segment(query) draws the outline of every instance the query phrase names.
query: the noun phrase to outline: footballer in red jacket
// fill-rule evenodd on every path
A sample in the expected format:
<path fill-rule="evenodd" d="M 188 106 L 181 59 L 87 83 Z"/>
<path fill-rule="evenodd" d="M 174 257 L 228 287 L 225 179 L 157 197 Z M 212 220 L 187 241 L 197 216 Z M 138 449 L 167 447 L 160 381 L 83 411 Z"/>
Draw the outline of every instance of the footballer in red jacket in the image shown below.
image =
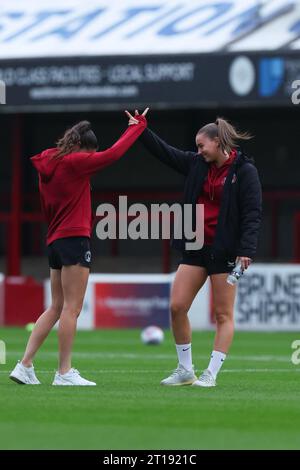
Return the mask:
<path fill-rule="evenodd" d="M 90 191 L 90 177 L 118 160 L 131 147 L 147 126 L 146 117 L 148 107 L 137 120 L 135 125 L 131 125 L 111 148 L 98 152 L 98 142 L 89 122 L 85 121 L 80 122 L 66 132 L 58 142 L 56 148 L 48 149 L 30 159 L 38 172 L 42 210 L 48 225 L 47 241 L 51 284 L 52 304 L 38 319 L 30 337 L 22 360 L 18 362 L 9 377 L 19 384 L 39 384 L 32 363 L 35 354 L 55 324 L 59 320 L 58 334 L 59 346 L 59 366 L 54 378 L 53 385 L 94 386 L 95 382 L 84 379 L 76 369 L 72 368 L 71 358 L 72 346 L 76 330 L 77 319 L 81 311 L 88 280 L 91 257 L 90 241 L 92 226 L 92 217 Z"/>

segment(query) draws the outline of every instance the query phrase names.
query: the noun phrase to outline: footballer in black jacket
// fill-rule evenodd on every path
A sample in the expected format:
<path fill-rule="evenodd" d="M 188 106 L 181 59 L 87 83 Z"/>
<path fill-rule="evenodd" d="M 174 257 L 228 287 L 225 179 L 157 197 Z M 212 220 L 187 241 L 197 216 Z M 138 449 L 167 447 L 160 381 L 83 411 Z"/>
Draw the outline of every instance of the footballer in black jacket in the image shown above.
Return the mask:
<path fill-rule="evenodd" d="M 247 157 L 239 148 L 237 142 L 251 138 L 247 132 L 239 132 L 226 120 L 219 118 L 214 122 L 204 126 L 196 133 L 196 142 L 197 152 L 183 151 L 170 146 L 150 129 L 146 129 L 139 139 L 150 153 L 165 164 L 186 177 L 184 188 L 183 203 L 192 205 L 192 229 L 196 229 L 196 204 L 204 204 L 204 246 L 197 250 L 186 249 L 187 241 L 184 236 L 180 239 L 173 238 L 172 245 L 183 253 L 172 288 L 170 305 L 173 335 L 175 339 L 178 358 L 178 366 L 171 375 L 162 381 L 161 385 L 187 385 L 211 387 L 216 385 L 216 378 L 226 357 L 233 338 L 234 330 L 234 304 L 237 287 L 226 282 L 229 273 L 237 263 L 243 271 L 247 269 L 256 253 L 259 230 L 261 222 L 262 202 L 261 186 L 257 170 L 252 159 Z M 213 310 L 216 322 L 216 333 L 213 351 L 207 368 L 197 379 L 193 369 L 191 347 L 191 329 L 188 317 L 188 311 L 196 295 L 208 277 L 211 281 L 213 302 Z M 126 111 L 130 124 L 134 124 L 138 111 L 133 115 Z"/>

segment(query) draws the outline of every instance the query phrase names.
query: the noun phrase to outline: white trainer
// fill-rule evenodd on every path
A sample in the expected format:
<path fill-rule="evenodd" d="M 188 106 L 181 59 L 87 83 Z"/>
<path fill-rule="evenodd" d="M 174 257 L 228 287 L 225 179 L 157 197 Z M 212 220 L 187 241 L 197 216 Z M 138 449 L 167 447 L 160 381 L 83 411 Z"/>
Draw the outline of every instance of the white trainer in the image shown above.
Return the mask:
<path fill-rule="evenodd" d="M 161 381 L 161 385 L 174 386 L 187 385 L 191 385 L 197 378 L 195 375 L 193 365 L 191 370 L 187 370 L 185 367 L 180 364 L 178 364 L 178 366 L 169 377 L 166 378 Z"/>
<path fill-rule="evenodd" d="M 33 366 L 29 367 L 25 367 L 19 360 L 17 364 L 11 373 L 9 377 L 10 377 L 10 379 L 19 384 L 37 385 L 41 383 L 40 382 L 37 378 L 34 371 L 34 367 Z"/>
<path fill-rule="evenodd" d="M 52 385 L 59 386 L 96 386 L 96 383 L 85 379 L 80 375 L 79 371 L 73 368 L 71 368 L 68 372 L 64 374 L 60 374 L 56 372 Z"/>
<path fill-rule="evenodd" d="M 208 369 L 207 369 L 203 371 L 203 372 L 200 376 L 198 380 L 197 380 L 192 384 L 193 386 L 208 387 L 212 387 L 216 386 L 216 381 L 211 373 Z"/>

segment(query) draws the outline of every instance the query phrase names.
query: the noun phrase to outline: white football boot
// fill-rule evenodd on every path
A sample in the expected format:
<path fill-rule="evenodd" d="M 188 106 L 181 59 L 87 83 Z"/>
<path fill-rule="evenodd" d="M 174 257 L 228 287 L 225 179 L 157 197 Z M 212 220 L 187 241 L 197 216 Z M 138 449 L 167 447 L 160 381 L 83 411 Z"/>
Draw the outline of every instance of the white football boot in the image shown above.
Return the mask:
<path fill-rule="evenodd" d="M 34 367 L 33 366 L 29 367 L 25 367 L 19 360 L 17 364 L 11 373 L 9 377 L 10 377 L 10 379 L 19 384 L 37 385 L 41 383 L 40 382 L 37 378 L 34 371 Z"/>
<path fill-rule="evenodd" d="M 191 385 L 197 378 L 195 375 L 193 366 L 191 370 L 187 370 L 185 367 L 180 364 L 178 364 L 178 366 L 169 377 L 166 378 L 161 381 L 161 385 L 174 386 L 187 385 Z"/>
<path fill-rule="evenodd" d="M 79 371 L 73 368 L 71 368 L 67 373 L 63 374 L 59 374 L 59 372 L 56 372 L 52 385 L 59 386 L 96 386 L 96 383 L 94 382 L 89 381 L 80 376 L 80 375 Z"/>
<path fill-rule="evenodd" d="M 215 387 L 216 385 L 216 381 L 211 373 L 208 369 L 207 369 L 203 371 L 203 372 L 200 376 L 198 380 L 197 380 L 192 384 L 193 386 L 208 387 Z"/>

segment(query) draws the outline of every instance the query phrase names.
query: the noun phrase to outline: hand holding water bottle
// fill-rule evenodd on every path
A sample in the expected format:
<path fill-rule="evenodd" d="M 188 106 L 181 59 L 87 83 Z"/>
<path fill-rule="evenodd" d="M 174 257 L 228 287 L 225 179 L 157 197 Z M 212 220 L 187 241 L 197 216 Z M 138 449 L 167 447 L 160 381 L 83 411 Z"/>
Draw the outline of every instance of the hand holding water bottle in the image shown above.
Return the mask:
<path fill-rule="evenodd" d="M 227 282 L 232 285 L 235 285 L 243 274 L 246 269 L 248 268 L 252 261 L 251 258 L 245 257 L 237 257 L 236 260 L 236 264 L 235 266 L 227 278 Z"/>

